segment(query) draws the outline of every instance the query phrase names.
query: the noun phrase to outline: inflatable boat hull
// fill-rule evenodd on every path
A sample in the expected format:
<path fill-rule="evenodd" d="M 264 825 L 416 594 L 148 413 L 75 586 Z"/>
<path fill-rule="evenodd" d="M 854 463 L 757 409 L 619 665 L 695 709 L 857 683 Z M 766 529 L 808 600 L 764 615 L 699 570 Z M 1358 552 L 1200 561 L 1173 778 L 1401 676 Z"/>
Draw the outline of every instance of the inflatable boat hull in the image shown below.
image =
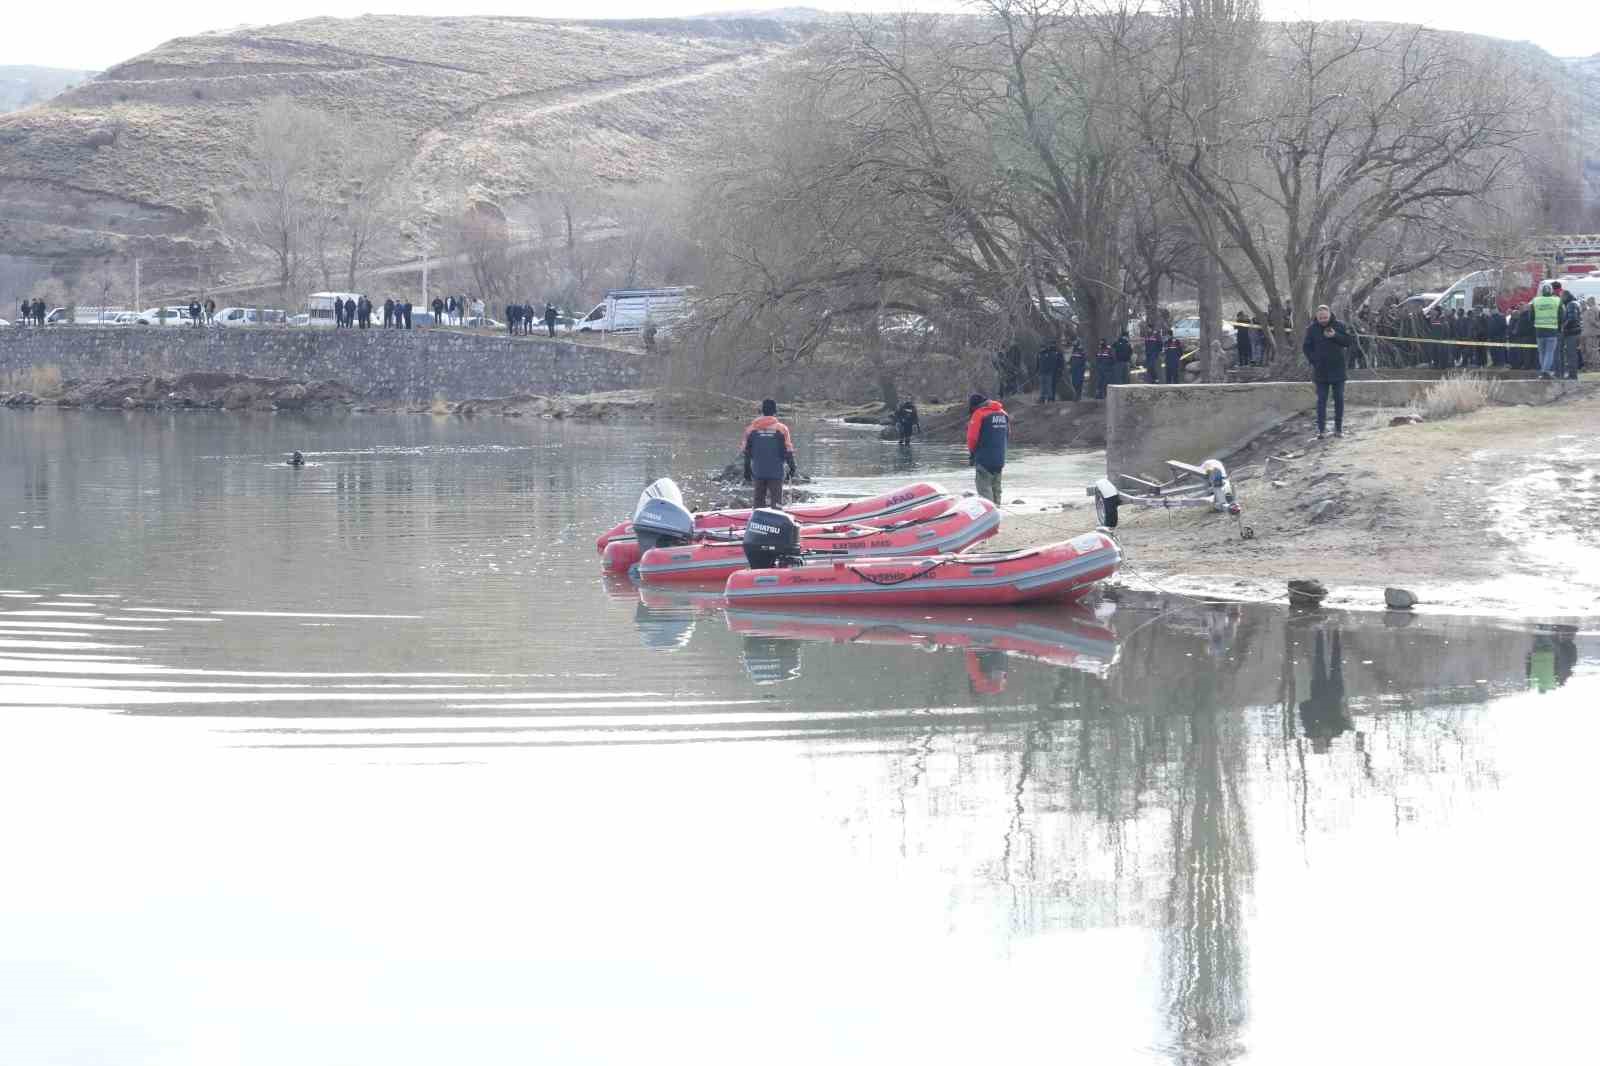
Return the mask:
<path fill-rule="evenodd" d="M 1001 605 L 1076 599 L 1116 572 L 1121 560 L 1120 548 L 1110 536 L 1096 531 L 1067 541 L 1011 553 L 973 553 L 940 556 L 845 560 L 772 570 L 739 570 L 728 578 L 724 594 L 731 608 L 802 605 Z"/>
<path fill-rule="evenodd" d="M 881 495 L 851 500 L 798 505 L 784 509 L 802 524 L 871 523 L 875 520 L 901 515 L 905 511 L 949 494 L 943 487 L 935 483 L 922 482 L 906 485 Z M 695 513 L 696 530 L 704 532 L 742 530 L 750 515 L 750 508 Z M 603 555 L 611 540 L 632 535 L 631 521 L 624 521 L 602 533 L 596 540 L 597 552 Z"/>
<path fill-rule="evenodd" d="M 869 528 L 876 529 L 924 521 L 940 516 L 962 502 L 956 497 L 942 496 L 931 499 L 874 523 L 859 523 L 801 524 L 801 537 L 812 537 L 833 534 L 845 534 Z M 612 539 L 605 547 L 602 556 L 604 571 L 614 573 L 623 572 L 640 563 L 644 550 L 632 534 Z M 738 545 L 742 542 L 743 527 L 698 532 L 696 540 Z M 731 570 L 716 577 L 721 581 Z"/>
<path fill-rule="evenodd" d="M 1002 518 L 997 507 L 985 498 L 951 499 L 937 516 L 887 527 L 851 527 L 845 531 L 801 534 L 801 550 L 841 553 L 844 559 L 917 556 L 958 553 L 996 534 Z M 640 583 L 723 581 L 748 565 L 742 542 L 702 541 L 687 546 L 656 548 L 644 553 L 637 566 Z"/>

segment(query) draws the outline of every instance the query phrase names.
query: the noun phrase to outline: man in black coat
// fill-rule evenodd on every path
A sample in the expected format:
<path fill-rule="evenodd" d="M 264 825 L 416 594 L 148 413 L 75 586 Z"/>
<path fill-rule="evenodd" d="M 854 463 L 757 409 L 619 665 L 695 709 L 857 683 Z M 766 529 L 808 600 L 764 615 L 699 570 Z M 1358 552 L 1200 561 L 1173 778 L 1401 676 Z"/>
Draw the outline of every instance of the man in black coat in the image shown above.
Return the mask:
<path fill-rule="evenodd" d="M 1116 366 L 1114 374 L 1114 384 L 1125 385 L 1129 383 L 1130 372 L 1133 356 L 1133 347 L 1125 329 L 1113 345 L 1113 353 Z"/>
<path fill-rule="evenodd" d="M 1309 324 L 1303 342 L 1303 351 L 1311 365 L 1316 389 L 1317 439 L 1325 437 L 1327 406 L 1330 393 L 1334 399 L 1335 437 L 1343 437 L 1344 388 L 1347 375 L 1347 353 L 1352 341 L 1347 327 L 1335 319 L 1327 304 L 1317 308 L 1313 322 Z"/>
<path fill-rule="evenodd" d="M 412 330 L 412 314 L 413 306 L 409 301 L 405 301 L 402 306 L 404 329 L 408 330 Z"/>
<path fill-rule="evenodd" d="M 553 303 L 547 302 L 544 314 L 544 322 L 546 326 L 548 336 L 553 338 L 555 334 L 555 328 L 558 317 L 557 311 Z"/>

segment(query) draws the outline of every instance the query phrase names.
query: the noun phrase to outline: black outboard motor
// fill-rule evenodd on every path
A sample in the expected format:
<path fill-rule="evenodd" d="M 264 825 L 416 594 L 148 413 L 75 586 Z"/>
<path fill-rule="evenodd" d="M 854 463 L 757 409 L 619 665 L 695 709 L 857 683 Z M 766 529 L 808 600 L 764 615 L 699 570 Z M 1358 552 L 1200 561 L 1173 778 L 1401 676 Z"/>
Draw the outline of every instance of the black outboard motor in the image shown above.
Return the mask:
<path fill-rule="evenodd" d="M 787 513 L 777 510 L 759 509 L 752 512 L 743 536 L 743 549 L 750 569 L 770 569 L 788 565 L 800 561 L 799 526 Z"/>
<path fill-rule="evenodd" d="M 684 504 L 680 490 L 673 480 L 664 478 L 651 484 L 640 497 L 633 519 L 633 530 L 641 551 L 690 543 L 694 536 L 694 519 Z"/>

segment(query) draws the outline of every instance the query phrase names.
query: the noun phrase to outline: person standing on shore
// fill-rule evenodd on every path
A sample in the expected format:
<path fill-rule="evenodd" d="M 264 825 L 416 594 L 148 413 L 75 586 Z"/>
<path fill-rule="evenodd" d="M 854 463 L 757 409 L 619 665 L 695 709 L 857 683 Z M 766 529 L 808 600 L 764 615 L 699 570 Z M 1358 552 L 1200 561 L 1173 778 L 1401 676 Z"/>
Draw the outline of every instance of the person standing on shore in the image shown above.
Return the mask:
<path fill-rule="evenodd" d="M 1334 403 L 1335 437 L 1342 437 L 1345 381 L 1347 377 L 1347 353 L 1351 342 L 1349 332 L 1344 324 L 1336 320 L 1327 304 L 1317 307 L 1313 321 L 1308 327 L 1303 342 L 1303 352 L 1312 366 L 1316 392 L 1318 439 L 1325 437 L 1328 399 L 1331 393 Z"/>
<path fill-rule="evenodd" d="M 1560 328 L 1561 302 L 1551 283 L 1547 282 L 1540 287 L 1540 295 L 1534 298 L 1530 308 L 1533 326 L 1538 347 L 1539 375 L 1541 379 L 1550 379 L 1555 375 L 1557 357 L 1561 341 Z"/>
<path fill-rule="evenodd" d="M 1063 357 L 1054 340 L 1048 340 L 1041 348 L 1038 354 L 1037 368 L 1040 382 L 1040 403 L 1055 403 L 1057 396 L 1057 386 L 1062 368 Z"/>
<path fill-rule="evenodd" d="M 1068 361 L 1068 367 L 1073 393 L 1074 402 L 1081 401 L 1083 397 L 1083 390 L 1087 367 L 1087 358 L 1083 348 L 1081 340 L 1075 340 Z"/>
<path fill-rule="evenodd" d="M 1554 282 L 1551 287 L 1561 301 L 1561 354 L 1557 364 L 1557 374 L 1572 380 L 1577 379 L 1582 360 L 1579 344 L 1582 330 L 1582 306 L 1572 292 L 1564 290 L 1560 282 Z"/>
<path fill-rule="evenodd" d="M 1094 360 L 1095 390 L 1095 399 L 1105 400 L 1107 393 L 1107 388 L 1111 384 L 1115 363 L 1110 343 L 1103 338 Z"/>
<path fill-rule="evenodd" d="M 1130 371 L 1133 358 L 1133 348 L 1126 330 L 1120 333 L 1113 347 L 1115 366 L 1114 384 L 1127 385 L 1130 379 Z"/>
<path fill-rule="evenodd" d="M 558 318 L 557 310 L 552 302 L 547 302 L 544 312 L 543 319 L 547 329 L 547 333 L 549 337 L 553 338 L 555 334 L 555 329 Z"/>
<path fill-rule="evenodd" d="M 974 467 L 977 494 L 990 500 L 998 506 L 1001 502 L 1002 471 L 1005 463 L 1009 429 L 1009 416 L 1000 401 L 990 399 L 979 392 L 969 396 L 969 419 L 966 438 L 970 464 Z"/>
<path fill-rule="evenodd" d="M 1182 344 L 1170 331 L 1167 335 L 1162 351 L 1165 365 L 1165 384 L 1181 384 L 1182 372 Z"/>
<path fill-rule="evenodd" d="M 753 508 L 782 508 L 782 489 L 785 471 L 791 479 L 797 476 L 794 450 L 789 428 L 777 418 L 777 405 L 775 399 L 767 398 L 762 401 L 760 415 L 746 427 L 742 448 L 745 480 L 754 484 Z"/>

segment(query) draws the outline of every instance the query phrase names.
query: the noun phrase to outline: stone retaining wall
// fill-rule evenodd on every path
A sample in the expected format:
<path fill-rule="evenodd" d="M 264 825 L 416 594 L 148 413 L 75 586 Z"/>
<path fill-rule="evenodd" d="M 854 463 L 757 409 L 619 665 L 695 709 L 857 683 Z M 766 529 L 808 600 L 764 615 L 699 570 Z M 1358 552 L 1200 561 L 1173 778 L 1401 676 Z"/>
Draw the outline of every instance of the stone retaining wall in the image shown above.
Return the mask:
<path fill-rule="evenodd" d="M 1208 458 L 1224 458 L 1287 418 L 1315 408 L 1315 391 L 1310 383 L 1264 382 L 1162 386 L 1136 385 L 1114 386 L 1107 391 L 1107 474 L 1126 473 L 1165 478 L 1165 460 L 1178 459 L 1196 463 Z M 1399 407 L 1407 405 L 1434 382 L 1423 380 L 1351 380 L 1346 384 L 1346 406 Z M 1578 387 L 1575 383 L 1522 379 L 1500 381 L 1498 398 L 1501 403 L 1544 403 Z"/>
<path fill-rule="evenodd" d="M 442 396 L 455 399 L 535 393 L 566 394 L 643 387 L 657 383 L 662 359 L 645 353 L 529 337 L 512 337 L 447 330 L 370 330 L 55 326 L 0 329 L 0 391 L 41 391 L 45 382 L 151 376 L 173 377 L 185 372 L 208 371 L 313 381 L 335 379 L 371 399 L 419 402 Z"/>

